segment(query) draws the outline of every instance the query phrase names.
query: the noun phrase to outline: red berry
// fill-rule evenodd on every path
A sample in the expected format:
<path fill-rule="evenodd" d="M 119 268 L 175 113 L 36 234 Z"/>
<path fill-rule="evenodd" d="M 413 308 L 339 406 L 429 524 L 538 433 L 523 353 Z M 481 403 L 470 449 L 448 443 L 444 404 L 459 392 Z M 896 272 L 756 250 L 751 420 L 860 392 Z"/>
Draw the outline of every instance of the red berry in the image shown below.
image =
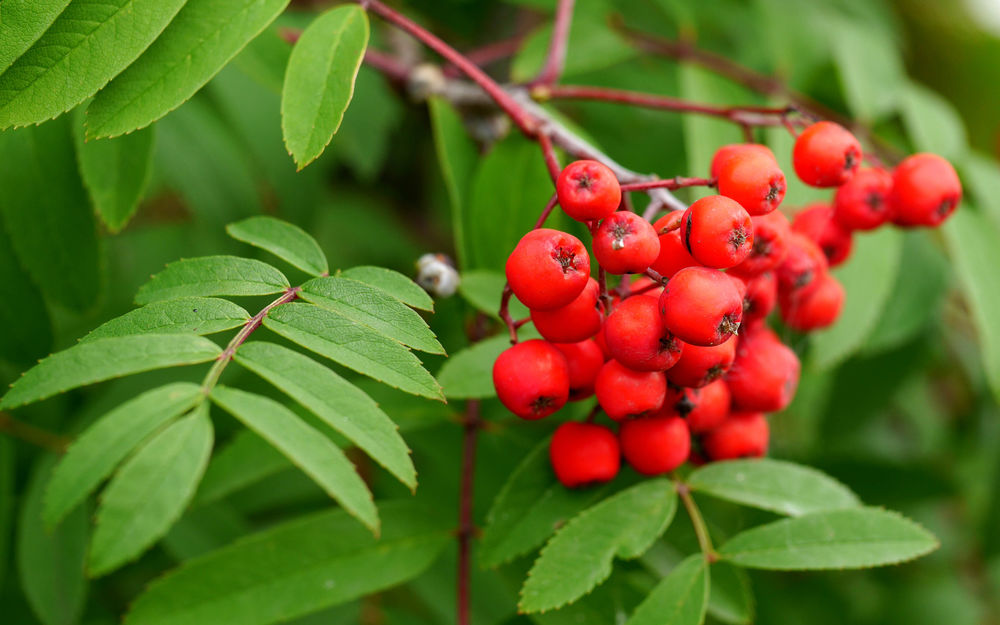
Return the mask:
<path fill-rule="evenodd" d="M 612 420 L 620 421 L 629 417 L 640 416 L 658 410 L 664 402 L 667 386 L 663 372 L 642 372 L 631 370 L 614 360 L 609 360 L 603 366 L 596 379 L 595 388 L 598 403 Z"/>
<path fill-rule="evenodd" d="M 493 380 L 498 397 L 505 407 L 519 417 L 530 420 L 540 419 L 560 409 L 567 402 L 569 391 L 569 369 L 566 359 L 560 351 L 550 343 L 536 339 L 520 343 L 509 348 L 500 354 L 493 366 Z"/>
<path fill-rule="evenodd" d="M 548 341 L 560 343 L 574 343 L 591 337 L 599 331 L 603 320 L 603 315 L 598 282 L 590 277 L 582 292 L 571 302 L 565 306 L 552 310 L 531 310 L 531 319 L 539 333 Z"/>
<path fill-rule="evenodd" d="M 709 457 L 713 460 L 726 460 L 749 457 L 760 457 L 766 455 L 769 439 L 769 427 L 765 416 L 758 412 L 738 412 L 732 414 L 719 426 L 703 437 L 703 447 Z"/>
<path fill-rule="evenodd" d="M 623 454 L 628 463 L 638 472 L 645 475 L 658 475 L 672 471 L 684 463 L 689 456 L 691 444 L 688 425 L 683 419 L 672 416 L 649 416 L 623 422 L 620 427 L 619 434 Z"/>
<path fill-rule="evenodd" d="M 815 203 L 806 207 L 795 216 L 792 225 L 793 231 L 800 232 L 817 243 L 827 259 L 830 267 L 836 266 L 844 262 L 850 255 L 853 245 L 853 240 L 850 231 L 842 227 L 833 217 L 833 208 L 825 203 Z"/>
<path fill-rule="evenodd" d="M 845 183 L 853 174 L 862 161 L 862 149 L 860 143 L 851 132 L 838 124 L 828 121 L 820 121 L 806 128 L 797 138 L 793 150 L 793 164 L 798 177 L 806 184 L 817 187 L 834 187 Z"/>
<path fill-rule="evenodd" d="M 859 170 L 846 182 L 837 189 L 834 199 L 834 219 L 846 230 L 871 230 L 885 223 L 889 216 L 888 198 L 893 185 L 892 175 L 880 168 L 865 168 Z"/>
<path fill-rule="evenodd" d="M 649 267 L 665 278 L 669 278 L 682 268 L 701 265 L 688 251 L 683 240 L 680 225 L 684 212 L 674 211 L 662 217 L 654 223 L 654 229 L 658 234 L 660 246 L 659 254 Z"/>
<path fill-rule="evenodd" d="M 729 412 L 731 398 L 729 390 L 724 380 L 719 379 L 699 389 L 688 390 L 693 397 L 691 404 L 691 408 L 685 415 L 690 431 L 695 434 L 706 432 L 720 425 L 726 418 Z"/>
<path fill-rule="evenodd" d="M 574 401 L 591 396 L 594 392 L 594 385 L 597 375 L 605 361 L 604 354 L 598 344 L 592 339 L 579 342 L 571 343 L 555 343 L 554 346 L 561 351 L 567 360 L 569 380 L 569 400 Z"/>
<path fill-rule="evenodd" d="M 662 371 L 672 367 L 681 355 L 682 345 L 664 326 L 658 308 L 658 298 L 647 295 L 635 295 L 623 301 L 607 319 L 604 329 L 606 343 L 611 356 L 625 366 L 638 371 Z"/>
<path fill-rule="evenodd" d="M 591 423 L 565 422 L 557 428 L 550 443 L 549 452 L 550 461 L 557 477 L 564 486 L 571 488 L 594 483 L 607 482 L 615 478 L 620 466 L 620 452 L 619 443 L 613 432 L 605 427 Z"/>
<path fill-rule="evenodd" d="M 786 187 L 786 180 L 784 175 L 773 156 L 757 150 L 740 152 L 729 158 L 718 172 L 717 185 L 720 194 L 736 201 L 751 215 L 764 215 L 776 209 L 784 198 Z"/>
<path fill-rule="evenodd" d="M 726 377 L 734 407 L 747 411 L 776 412 L 787 407 L 794 395 L 799 380 L 800 366 L 798 358 L 792 350 L 782 343 L 774 333 L 764 325 L 758 325 L 740 337 L 736 350 L 736 358 Z"/>
<path fill-rule="evenodd" d="M 572 218 L 578 221 L 600 220 L 610 215 L 617 210 L 621 201 L 621 191 L 619 182 L 611 169 L 599 162 L 591 160 L 578 160 L 568 165 L 560 172 L 556 184 L 558 201 L 563 210 Z"/>
<path fill-rule="evenodd" d="M 716 346 L 701 346 L 685 344 L 680 358 L 677 363 L 666 372 L 667 379 L 672 383 L 679 386 L 696 388 L 707 385 L 723 376 L 729 369 L 734 361 L 736 346 L 739 339 L 735 338 Z"/>
<path fill-rule="evenodd" d="M 779 211 L 774 211 L 766 215 L 752 217 L 753 231 L 753 246 L 750 254 L 744 261 L 731 269 L 730 273 L 743 277 L 752 276 L 777 267 L 786 256 L 791 228 L 787 218 Z"/>
<path fill-rule="evenodd" d="M 832 325 L 840 314 L 846 294 L 841 284 L 832 275 L 826 274 L 814 280 L 807 288 L 782 295 L 780 303 L 781 316 L 786 325 L 793 329 L 804 332 L 819 329 Z"/>
<path fill-rule="evenodd" d="M 801 233 L 794 232 L 789 236 L 787 256 L 775 271 L 780 291 L 791 291 L 806 287 L 817 277 L 825 273 L 828 268 L 828 262 L 824 253 L 814 241 Z"/>
<path fill-rule="evenodd" d="M 567 233 L 550 229 L 537 229 L 529 232 L 520 240 L 506 262 L 506 277 L 515 296 L 529 308 L 535 310 L 553 310 L 569 304 L 581 293 L 587 284 L 590 272 L 590 260 L 585 247 L 579 239 Z"/>
<path fill-rule="evenodd" d="M 695 345 L 708 346 L 721 344 L 737 331 L 742 317 L 742 295 L 735 279 L 717 270 L 701 267 L 691 267 L 679 271 L 669 280 L 659 301 L 659 307 L 666 328 L 683 341 Z"/>
<path fill-rule="evenodd" d="M 749 215 L 738 203 L 723 196 L 716 195 L 699 199 L 684 212 L 681 223 L 681 234 L 683 242 L 693 258 L 703 265 L 716 268 L 728 268 L 741 263 L 751 252 L 753 245 L 753 225 Z"/>
<path fill-rule="evenodd" d="M 722 169 L 727 165 L 731 158 L 737 155 L 747 153 L 755 153 L 764 155 L 776 162 L 776 159 L 772 151 L 766 145 L 747 143 L 741 144 L 731 144 L 720 147 L 715 153 L 711 162 L 710 169 L 710 177 L 718 178 Z"/>
<path fill-rule="evenodd" d="M 648 277 L 644 276 L 641 276 L 630 284 L 630 293 L 637 295 L 640 294 L 646 294 L 658 297 L 662 290 L 662 284 L 654 281 Z"/>
<path fill-rule="evenodd" d="M 593 238 L 593 250 L 595 258 L 602 267 L 609 273 L 618 275 L 626 273 L 643 273 L 659 255 L 659 241 L 653 226 L 640 216 L 628 211 L 621 211 L 613 214 L 602 221 Z"/>
<path fill-rule="evenodd" d="M 778 294 L 777 281 L 773 272 L 768 271 L 749 278 L 741 278 L 745 286 L 743 301 L 743 317 L 742 324 L 745 325 L 753 321 L 763 319 L 772 311 L 776 303 Z"/>
<path fill-rule="evenodd" d="M 904 159 L 896 168 L 893 174 L 893 184 L 889 199 L 892 219 L 897 225 L 908 226 L 922 225 L 929 226 L 939 226 L 954 210 L 962 198 L 962 187 L 956 172 L 948 161 L 934 154 L 920 153 Z"/>

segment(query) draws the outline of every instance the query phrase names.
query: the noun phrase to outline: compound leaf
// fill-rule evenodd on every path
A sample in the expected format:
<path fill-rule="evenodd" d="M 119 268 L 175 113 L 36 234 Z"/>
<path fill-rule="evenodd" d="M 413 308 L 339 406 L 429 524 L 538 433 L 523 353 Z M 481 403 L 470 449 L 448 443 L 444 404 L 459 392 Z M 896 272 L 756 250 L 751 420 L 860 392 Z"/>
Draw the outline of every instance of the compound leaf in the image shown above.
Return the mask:
<path fill-rule="evenodd" d="M 227 300 L 204 297 L 184 297 L 176 299 L 154 302 L 106 322 L 86 335 L 81 341 L 89 341 L 102 338 L 154 333 L 159 334 L 172 334 L 176 333 L 205 335 L 223 331 L 242 325 L 251 318 L 249 313 L 241 307 Z"/>
<path fill-rule="evenodd" d="M 191 296 L 235 296 L 264 295 L 282 292 L 290 286 L 286 277 L 277 269 L 260 261 L 232 256 L 211 256 L 183 260 L 170 264 L 139 289 L 135 301 L 140 304 Z"/>
<path fill-rule="evenodd" d="M 265 250 L 307 273 L 316 276 L 328 273 L 329 269 L 326 257 L 319 245 L 313 237 L 297 226 L 275 218 L 266 216 L 255 216 L 239 222 L 228 225 L 226 229 L 230 236 L 237 239 Z"/>
<path fill-rule="evenodd" d="M 434 307 L 433 301 L 426 291 L 406 276 L 393 270 L 375 266 L 357 266 L 338 272 L 339 276 L 365 283 L 386 293 L 407 305 L 422 310 L 433 311 Z"/>

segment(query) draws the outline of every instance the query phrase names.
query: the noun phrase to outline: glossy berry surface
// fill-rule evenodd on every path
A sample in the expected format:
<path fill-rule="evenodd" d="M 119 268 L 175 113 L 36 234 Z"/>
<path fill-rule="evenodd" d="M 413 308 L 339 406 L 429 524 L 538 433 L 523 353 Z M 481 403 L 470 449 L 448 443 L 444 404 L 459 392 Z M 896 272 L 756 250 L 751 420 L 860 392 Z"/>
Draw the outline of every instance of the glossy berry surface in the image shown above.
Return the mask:
<path fill-rule="evenodd" d="M 698 267 L 682 269 L 670 279 L 660 297 L 659 306 L 665 327 L 684 342 L 696 345 L 709 346 L 721 344 L 737 332 L 742 316 L 743 298 L 735 278 L 713 269 Z"/>
<path fill-rule="evenodd" d="M 578 160 L 567 165 L 560 173 L 557 179 L 556 188 L 558 201 L 564 212 L 576 221 L 587 221 L 603 219 L 617 210 L 621 201 L 621 193 L 620 184 L 611 169 L 599 162 L 591 160 Z"/>
<path fill-rule="evenodd" d="M 731 397 L 728 387 L 724 380 L 719 379 L 699 389 L 692 389 L 687 392 L 692 396 L 690 410 L 684 416 L 692 433 L 697 434 L 703 433 L 713 429 L 724 422 L 729 412 Z"/>
<path fill-rule="evenodd" d="M 596 379 L 595 388 L 598 403 L 608 416 L 614 420 L 618 421 L 647 414 L 659 409 L 664 401 L 667 389 L 666 380 L 662 372 L 641 372 L 629 369 L 614 360 L 609 360 L 603 366 Z"/>
<path fill-rule="evenodd" d="M 569 369 L 565 356 L 550 343 L 537 339 L 519 343 L 502 352 L 493 365 L 493 382 L 499 399 L 506 408 L 519 417 L 530 420 L 541 419 L 558 410 L 566 403 L 569 393 Z"/>
<path fill-rule="evenodd" d="M 683 345 L 664 326 L 659 312 L 658 298 L 648 295 L 635 295 L 622 302 L 607 319 L 604 330 L 604 336 L 610 355 L 624 366 L 640 371 L 663 371 L 673 366 L 681 355 Z"/>
<path fill-rule="evenodd" d="M 743 317 L 742 324 L 745 325 L 753 321 L 765 318 L 775 307 L 778 295 L 777 280 L 773 272 L 767 271 L 749 278 L 741 278 L 744 284 L 743 299 Z"/>
<path fill-rule="evenodd" d="M 684 213 L 680 211 L 674 211 L 656 221 L 653 225 L 658 235 L 660 246 L 658 256 L 649 267 L 665 278 L 670 278 L 679 270 L 688 267 L 701 265 L 689 252 L 682 238 L 681 223 Z"/>
<path fill-rule="evenodd" d="M 572 343 L 556 343 L 552 344 L 565 356 L 568 365 L 569 383 L 569 400 L 576 401 L 593 395 L 597 375 L 605 361 L 604 353 L 599 345 L 592 339 Z"/>
<path fill-rule="evenodd" d="M 701 346 L 685 344 L 678 362 L 666 372 L 667 379 L 672 383 L 679 386 L 696 388 L 704 386 L 722 377 L 730 368 L 735 358 L 735 352 L 738 339 L 735 337 L 717 346 Z"/>
<path fill-rule="evenodd" d="M 853 177 L 837 188 L 834 198 L 834 218 L 844 229 L 866 231 L 879 227 L 889 219 L 890 215 L 888 198 L 893 186 L 893 179 L 891 174 L 880 168 L 864 168 L 858 170 Z"/>
<path fill-rule="evenodd" d="M 642 273 L 656 260 L 659 253 L 659 240 L 653 226 L 640 216 L 628 211 L 619 211 L 603 220 L 594 235 L 593 248 L 595 260 L 609 273 L 618 275 L 628 273 Z"/>
<path fill-rule="evenodd" d="M 630 466 L 642 475 L 658 475 L 670 472 L 682 465 L 689 457 L 691 446 L 690 434 L 686 420 L 673 416 L 648 416 L 623 422 L 620 426 L 619 435 L 623 455 Z"/>
<path fill-rule="evenodd" d="M 596 280 L 589 278 L 582 292 L 571 302 L 565 306 L 552 310 L 531 310 L 531 319 L 537 330 L 546 340 L 559 343 L 572 343 L 584 340 L 593 336 L 600 330 L 603 319 L 603 309 L 600 302 L 599 286 Z"/>
<path fill-rule="evenodd" d="M 904 226 L 939 226 L 955 209 L 961 200 L 962 190 L 960 181 L 952 165 L 946 160 L 934 154 L 920 153 L 904 159 L 896 168 L 893 174 L 893 186 L 889 198 L 891 209 L 891 217 L 894 223 Z"/>
<path fill-rule="evenodd" d="M 611 481 L 617 474 L 620 467 L 620 451 L 618 439 L 611 430 L 600 425 L 588 423 L 568 422 L 559 426 L 553 435 L 549 448 L 550 462 L 558 480 L 565 486 L 571 488 Z"/>
<path fill-rule="evenodd" d="M 752 217 L 751 221 L 753 226 L 753 245 L 750 253 L 744 261 L 731 268 L 730 272 L 744 277 L 756 275 L 775 268 L 783 261 L 788 249 L 788 241 L 791 231 L 791 227 L 786 217 L 779 211 L 775 211 L 767 215 Z"/>
<path fill-rule="evenodd" d="M 729 162 L 735 156 L 748 153 L 755 153 L 763 155 L 776 162 L 776 159 L 771 149 L 764 145 L 751 143 L 743 143 L 739 144 L 729 144 L 718 148 L 713 156 L 710 166 L 710 176 L 718 178 L 722 170 Z"/>
<path fill-rule="evenodd" d="M 788 293 L 783 293 L 780 299 L 780 310 L 782 319 L 787 326 L 793 329 L 804 332 L 825 328 L 833 324 L 839 316 L 846 296 L 843 287 L 833 276 L 826 274 L 817 279 L 808 288 Z"/>
<path fill-rule="evenodd" d="M 818 245 L 810 238 L 798 232 L 793 232 L 789 238 L 788 250 L 784 259 L 775 272 L 780 290 L 790 291 L 806 287 L 817 277 L 825 273 L 828 268 L 828 261 L 825 255 Z"/>
<path fill-rule="evenodd" d="M 727 419 L 719 426 L 706 434 L 702 440 L 703 448 L 711 460 L 728 460 L 741 458 L 762 457 L 767 453 L 770 435 L 769 426 L 764 415 L 758 412 L 737 412 L 729 415 Z"/>
<path fill-rule="evenodd" d="M 860 164 L 863 155 L 860 143 L 852 133 L 838 124 L 828 121 L 820 121 L 809 126 L 797 137 L 793 150 L 793 165 L 797 175 L 806 184 L 817 187 L 834 187 L 845 183 L 853 174 Z"/>
<path fill-rule="evenodd" d="M 703 265 L 716 268 L 728 268 L 743 262 L 751 252 L 753 247 L 753 225 L 749 215 L 744 208 L 734 201 L 723 196 L 717 195 L 702 198 L 693 203 L 684 213 L 680 225 L 681 236 L 685 246 L 693 258 Z"/>
<path fill-rule="evenodd" d="M 851 232 L 840 225 L 834 218 L 834 208 L 826 203 L 817 203 L 809 206 L 796 214 L 792 224 L 793 231 L 803 234 L 814 241 L 820 248 L 826 257 L 830 267 L 835 267 L 847 260 L 853 248 L 853 241 Z"/>
<path fill-rule="evenodd" d="M 556 230 L 543 228 L 528 232 L 519 242 L 508 258 L 505 269 L 506 277 L 515 296 L 530 309 L 551 310 L 568 305 L 583 291 L 590 277 L 590 260 L 586 248 L 580 240 L 570 234 Z"/>
<path fill-rule="evenodd" d="M 771 330 L 761 325 L 741 336 L 736 349 L 736 357 L 726 377 L 734 408 L 747 411 L 775 412 L 784 409 L 791 401 L 797 387 L 800 373 L 800 363 L 795 353 L 780 341 Z"/>
<path fill-rule="evenodd" d="M 773 156 L 757 150 L 739 152 L 729 158 L 718 172 L 717 185 L 720 194 L 737 202 L 751 215 L 763 215 L 771 212 L 779 206 L 784 198 L 787 185 L 785 177 Z"/>

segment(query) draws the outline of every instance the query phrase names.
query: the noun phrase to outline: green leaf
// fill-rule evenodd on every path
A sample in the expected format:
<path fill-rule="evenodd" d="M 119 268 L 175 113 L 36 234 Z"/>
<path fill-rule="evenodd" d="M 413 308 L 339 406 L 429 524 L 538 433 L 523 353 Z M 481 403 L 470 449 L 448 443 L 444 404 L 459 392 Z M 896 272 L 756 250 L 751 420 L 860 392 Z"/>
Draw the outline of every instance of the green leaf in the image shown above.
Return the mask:
<path fill-rule="evenodd" d="M 433 299 L 418 285 L 408 277 L 398 272 L 380 267 L 372 266 L 357 266 L 338 272 L 339 277 L 347 278 L 365 283 L 382 291 L 413 308 L 429 311 L 433 311 L 434 307 Z"/>
<path fill-rule="evenodd" d="M 46 398 L 70 389 L 121 376 L 172 366 L 197 364 L 215 359 L 222 352 L 219 347 L 204 337 L 184 335 L 152 335 L 144 335 L 108 338 L 84 342 L 50 356 L 22 375 L 0 401 L 0 409 L 9 409 Z"/>
<path fill-rule="evenodd" d="M 538 548 L 567 520 L 602 498 L 608 492 L 608 488 L 567 489 L 558 482 L 551 468 L 548 453 L 550 439 L 548 437 L 533 448 L 511 474 L 498 493 L 488 513 L 478 555 L 483 566 L 496 567 Z"/>
<path fill-rule="evenodd" d="M 976 152 L 970 152 L 962 162 L 954 164 L 960 168 L 961 178 L 965 186 L 966 202 L 972 200 L 975 205 L 987 215 L 996 227 L 1000 229 L 1000 169 L 997 165 L 997 161 L 984 154 Z"/>
<path fill-rule="evenodd" d="M 0 74 L 4 71 L 36 41 L 55 20 L 71 0 L 5 0 L 2 10 L 2 20 L 0 20 Z"/>
<path fill-rule="evenodd" d="M 821 512 L 795 518 L 781 520 L 745 531 L 732 538 L 719 549 L 720 557 L 732 563 L 743 567 L 777 570 L 805 570 L 862 568 L 901 563 L 924 555 L 936 549 L 940 545 L 935 537 L 917 524 L 896 513 L 876 508 L 859 508 Z"/>
<path fill-rule="evenodd" d="M 639 484 L 606 499 L 573 518 L 555 534 L 542 550 L 522 588 L 519 609 L 524 612 L 538 612 L 557 608 L 577 599 L 590 591 L 610 575 L 614 557 L 627 559 L 639 557 L 665 531 L 676 511 L 676 491 L 668 479 L 654 479 Z"/>
<path fill-rule="evenodd" d="M 15 503 L 15 481 L 16 477 L 15 464 L 15 451 L 13 439 L 9 437 L 2 437 L 0 441 L 0 563 L 0 587 L 4 584 L 7 574 L 8 564 L 14 560 L 11 556 L 11 539 L 14 521 Z"/>
<path fill-rule="evenodd" d="M 155 333 L 160 334 L 185 334 L 192 333 L 200 335 L 212 334 L 241 326 L 250 319 L 249 313 L 241 307 L 227 300 L 204 297 L 184 297 L 176 299 L 154 302 L 106 322 L 86 335 L 81 341 L 90 341 L 95 339 Z"/>
<path fill-rule="evenodd" d="M 338 447 L 325 436 L 276 401 L 240 390 L 219 386 L 212 391 L 212 400 L 273 445 L 319 485 L 346 510 L 377 533 L 379 528 L 378 514 L 369 491 L 353 465 Z"/>
<path fill-rule="evenodd" d="M 0 128 L 41 123 L 69 110 L 92 95 L 135 60 L 159 35 L 183 5 L 186 0 L 73 0 L 37 41 L 0 76 Z"/>
<path fill-rule="evenodd" d="M 499 310 L 504 286 L 506 282 L 506 278 L 502 272 L 483 270 L 462 271 L 459 287 L 459 294 L 477 309 L 499 319 Z M 513 318 L 519 319 L 529 315 L 529 310 L 514 296 L 510 301 L 509 310 Z"/>
<path fill-rule="evenodd" d="M 431 511 L 407 501 L 381 504 L 385 520 L 381 539 L 376 539 L 341 510 L 326 511 L 287 522 L 185 563 L 166 576 L 152 583 L 133 605 L 125 620 L 125 625 L 189 625 L 195 623 L 210 623 L 214 625 L 264 625 L 284 621 L 380 591 L 416 577 L 435 561 L 442 549 L 453 540 Z"/>
<path fill-rule="evenodd" d="M 725 120 L 696 115 L 685 115 L 682 120 L 684 142 L 688 165 L 691 175 L 707 174 L 714 153 L 722 145 L 743 142 L 743 137 L 738 126 Z M 747 99 L 745 93 L 726 79 L 705 69 L 692 64 L 682 64 L 679 69 L 679 82 L 681 95 L 688 100 L 729 106 L 736 102 Z"/>
<path fill-rule="evenodd" d="M 117 232 L 126 225 L 137 209 L 150 177 L 154 138 L 154 128 L 149 128 L 117 139 L 100 141 L 86 140 L 83 127 L 84 111 L 79 107 L 74 114 L 74 137 L 76 144 L 76 153 L 81 175 L 97 213 L 112 232 Z"/>
<path fill-rule="evenodd" d="M 638 606 L 625 625 L 700 625 L 704 621 L 709 595 L 709 572 L 705 557 L 699 552 L 686 558 L 666 577 L 662 580 Z"/>
<path fill-rule="evenodd" d="M 828 23 L 828 30 L 832 38 L 833 53 L 841 84 L 850 109 L 861 121 L 872 121 L 894 110 L 905 90 L 905 73 L 896 44 L 877 29 L 855 20 L 831 19 Z"/>
<path fill-rule="evenodd" d="M 178 261 L 170 264 L 139 289 L 134 301 L 140 304 L 191 296 L 238 296 L 263 295 L 279 293 L 289 288 L 288 279 L 274 267 L 260 261 L 232 256 L 209 256 Z"/>
<path fill-rule="evenodd" d="M 66 517 L 59 526 L 50 531 L 46 529 L 42 519 L 43 494 L 55 456 L 43 456 L 36 464 L 31 476 L 20 511 L 17 541 L 17 558 L 18 574 L 23 592 L 36 616 L 45 625 L 72 625 L 79 622 L 85 603 L 87 585 L 84 575 L 84 565 L 89 528 L 87 511 L 81 507 Z"/>
<path fill-rule="evenodd" d="M 38 127 L 0 133 L 0 157 L 4 163 L 0 170 L 0 188 L 4 189 L 0 202 L 0 215 L 19 261 L 48 299 L 73 310 L 84 311 L 95 305 L 100 289 L 99 254 L 95 220 L 74 158 L 70 121 L 68 117 Z"/>
<path fill-rule="evenodd" d="M 311 280 L 303 285 L 300 297 L 320 307 L 349 318 L 409 347 L 429 353 L 444 354 L 444 350 L 422 317 L 403 303 L 375 287 L 343 277 L 322 277 Z"/>
<path fill-rule="evenodd" d="M 856 495 L 841 483 L 815 469 L 784 461 L 769 459 L 737 460 L 707 464 L 694 471 L 686 481 L 692 490 L 730 501 L 791 516 L 798 516 L 819 511 L 857 507 L 861 504 Z"/>
<path fill-rule="evenodd" d="M 936 153 L 952 161 L 961 160 L 969 149 L 964 125 L 960 116 L 951 104 L 939 94 L 916 83 L 911 82 L 907 87 L 900 102 L 903 121 L 917 151 Z"/>
<path fill-rule="evenodd" d="M 398 428 L 368 395 L 330 369 L 299 353 L 278 345 L 256 341 L 243 345 L 236 353 L 235 358 L 237 362 L 270 382 L 308 409 L 328 425 L 343 435 L 412 489 L 416 487 L 416 474 L 407 445 L 398 432 Z"/>
<path fill-rule="evenodd" d="M 297 226 L 276 218 L 265 216 L 256 216 L 227 226 L 226 230 L 232 237 L 265 250 L 307 273 L 316 276 L 328 273 L 329 269 L 326 257 L 319 245 L 313 237 Z"/>
<path fill-rule="evenodd" d="M 471 254 L 466 244 L 465 217 L 470 183 L 479 157 L 476 145 L 467 132 L 459 114 L 445 98 L 431 96 L 428 100 L 430 119 L 438 161 L 449 197 L 458 263 L 459 267 L 467 267 Z"/>
<path fill-rule="evenodd" d="M 355 80 L 365 53 L 369 36 L 369 26 L 366 12 L 358 6 L 349 5 L 331 9 L 314 20 L 303 33 L 293 48 L 286 72 L 282 95 L 282 127 L 286 145 L 300 170 L 321 154 L 339 128 L 341 121 L 353 95 Z"/>
<path fill-rule="evenodd" d="M 276 308 L 264 319 L 264 325 L 273 331 L 302 346 L 358 372 L 410 393 L 434 399 L 444 399 L 440 386 L 424 368 L 419 359 L 402 345 L 354 321 L 336 313 L 309 304 L 292 302 Z"/>
<path fill-rule="evenodd" d="M 493 363 L 502 352 L 511 346 L 509 335 L 503 334 L 489 338 L 457 352 L 445 361 L 437 376 L 446 397 L 450 399 L 470 399 L 496 397 L 492 376 Z"/>
<path fill-rule="evenodd" d="M 208 414 L 208 404 L 203 403 L 190 414 L 172 424 L 149 441 L 117 471 L 102 495 L 88 560 L 88 571 L 95 576 L 102 575 L 137 557 L 166 534 L 170 527 L 180 516 L 193 496 L 210 457 L 214 437 L 212 423 Z"/>
<path fill-rule="evenodd" d="M 195 498 L 194 505 L 208 504 L 227 496 L 266 477 L 293 466 L 288 459 L 254 432 L 246 428 L 237 432 L 225 446 L 214 454 L 206 470 Z"/>
<path fill-rule="evenodd" d="M 159 38 L 132 64 L 101 90 L 87 110 L 87 137 L 117 136 L 144 127 L 166 115 L 191 97 L 214 76 L 287 7 L 289 0 L 186 0 L 183 7 Z"/>
<path fill-rule="evenodd" d="M 32 363 L 51 351 L 53 338 L 51 320 L 41 292 L 15 257 L 12 244 L 0 222 L 0 302 L 16 302 L 16 305 L 8 305 L 0 306 L 0 328 L 17 328 L 18 331 L 0 332 L 0 360 L 6 360 L 13 363 Z"/>
<path fill-rule="evenodd" d="M 995 397 L 1000 398 L 1000 274 L 994 269 L 1000 266 L 1000 248 L 996 243 L 1000 238 L 1000 231 L 982 214 L 967 206 L 951 216 L 941 229 L 977 329 L 986 379 Z"/>
<path fill-rule="evenodd" d="M 841 314 L 832 327 L 813 334 L 810 355 L 811 364 L 819 370 L 830 368 L 843 361 L 863 346 L 865 341 L 877 324 L 895 283 L 902 255 L 903 237 L 899 231 L 887 228 L 855 238 L 854 249 L 850 261 L 834 270 L 833 274 L 844 286 L 846 297 Z"/>
<path fill-rule="evenodd" d="M 52 527 L 96 489 L 99 485 L 134 448 L 169 422 L 194 407 L 201 397 L 200 387 L 191 383 L 175 383 L 146 392 L 124 403 L 101 417 L 72 443 L 54 470 L 45 495 L 44 519 L 47 526 Z"/>
<path fill-rule="evenodd" d="M 710 593 L 708 607 L 708 614 L 720 621 L 734 625 L 751 625 L 754 621 L 754 599 L 749 578 L 745 570 L 725 562 L 715 562 L 711 567 Z"/>

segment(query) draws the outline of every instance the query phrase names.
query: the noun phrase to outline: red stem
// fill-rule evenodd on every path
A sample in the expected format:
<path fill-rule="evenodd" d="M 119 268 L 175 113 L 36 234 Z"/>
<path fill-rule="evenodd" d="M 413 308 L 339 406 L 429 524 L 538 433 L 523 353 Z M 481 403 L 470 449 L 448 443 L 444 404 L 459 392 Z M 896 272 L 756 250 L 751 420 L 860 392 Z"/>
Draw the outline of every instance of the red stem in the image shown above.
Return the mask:
<path fill-rule="evenodd" d="M 545 132 L 537 134 L 537 140 L 542 151 L 548 171 L 554 183 L 557 180 L 561 169 L 551 139 Z"/>
<path fill-rule="evenodd" d="M 533 228 L 534 229 L 538 229 L 542 227 L 554 208 L 558 203 L 558 199 L 557 195 L 553 194 L 543 211 L 540 215 Z"/>
<path fill-rule="evenodd" d="M 460 493 L 458 539 L 457 590 L 457 625 L 470 625 L 470 589 L 471 573 L 470 569 L 471 543 L 475 533 L 472 507 L 477 441 L 477 434 L 481 426 L 480 405 L 478 400 L 468 400 L 466 404 L 466 412 L 464 420 L 463 450 Z"/>
<path fill-rule="evenodd" d="M 481 67 L 514 55 L 520 48 L 524 40 L 523 35 L 517 35 L 510 38 L 491 43 L 464 53 L 465 57 L 471 62 Z M 446 77 L 454 78 L 462 73 L 454 64 L 448 63 L 443 67 L 443 72 Z"/>
<path fill-rule="evenodd" d="M 385 75 L 390 79 L 396 82 L 405 83 L 408 79 L 412 70 L 409 66 L 392 56 L 378 50 L 369 47 L 365 53 L 364 62 Z"/>
<path fill-rule="evenodd" d="M 682 188 L 698 186 L 705 186 L 712 187 L 716 185 L 716 180 L 713 178 L 706 178 L 684 177 L 678 176 L 674 178 L 649 181 L 645 182 L 625 184 L 621 185 L 622 192 L 633 191 L 644 191 L 656 188 L 666 188 L 672 190 L 676 190 Z"/>
<path fill-rule="evenodd" d="M 513 319 L 509 311 L 509 305 L 510 299 L 513 294 L 509 284 L 505 284 L 501 299 L 501 305 L 498 313 L 502 321 L 504 322 L 508 329 L 511 344 L 515 346 L 518 342 L 517 329 L 516 323 Z"/>
<path fill-rule="evenodd" d="M 547 56 L 543 67 L 537 76 L 530 84 L 534 85 L 551 85 L 557 82 L 561 75 L 565 64 L 569 35 L 575 0 L 559 0 L 554 19 L 553 32 Z"/>

